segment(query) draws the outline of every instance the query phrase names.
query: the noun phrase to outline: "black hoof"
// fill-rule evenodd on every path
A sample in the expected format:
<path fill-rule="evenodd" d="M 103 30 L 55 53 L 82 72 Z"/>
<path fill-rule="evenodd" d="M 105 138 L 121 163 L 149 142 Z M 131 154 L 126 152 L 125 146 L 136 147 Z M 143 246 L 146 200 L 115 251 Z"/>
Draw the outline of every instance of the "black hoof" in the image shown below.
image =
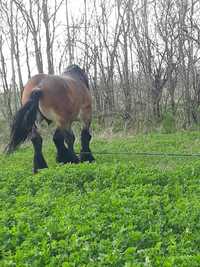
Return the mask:
<path fill-rule="evenodd" d="M 92 154 L 91 152 L 81 152 L 80 155 L 80 161 L 83 162 L 88 161 L 90 163 L 95 161 L 95 159 Z"/>
<path fill-rule="evenodd" d="M 63 164 L 70 162 L 68 149 L 63 149 L 63 150 L 58 153 L 57 152 L 56 161 L 59 163 L 65 163 Z"/>
<path fill-rule="evenodd" d="M 35 168 L 33 168 L 33 174 L 39 173 L 37 172 L 42 169 L 48 168 L 47 164 L 45 167 Z"/>
<path fill-rule="evenodd" d="M 38 154 L 34 156 L 34 163 L 33 172 L 34 174 L 38 172 L 38 170 L 46 168 L 48 168 L 48 166 L 45 160 L 44 159 L 43 155 L 42 154 Z"/>
<path fill-rule="evenodd" d="M 73 163 L 78 164 L 80 161 L 79 156 L 78 158 L 75 154 L 73 155 L 72 155 L 71 159 L 71 163 Z"/>
<path fill-rule="evenodd" d="M 39 168 L 37 165 L 37 167 L 33 167 L 33 174 L 39 173 L 37 172 L 42 169 L 48 168 L 47 164 L 46 163 L 41 166 L 40 164 Z"/>
<path fill-rule="evenodd" d="M 78 156 L 76 155 L 74 151 L 69 151 L 69 160 L 70 158 L 69 162 L 71 163 L 75 163 L 76 164 L 80 162 L 80 160 Z"/>
<path fill-rule="evenodd" d="M 63 153 L 59 153 L 56 158 L 57 162 L 60 163 L 65 163 L 63 164 L 70 163 L 79 163 L 80 160 L 79 159 L 74 152 L 72 152 L 67 149 L 66 149 L 63 151 L 61 152 Z"/>

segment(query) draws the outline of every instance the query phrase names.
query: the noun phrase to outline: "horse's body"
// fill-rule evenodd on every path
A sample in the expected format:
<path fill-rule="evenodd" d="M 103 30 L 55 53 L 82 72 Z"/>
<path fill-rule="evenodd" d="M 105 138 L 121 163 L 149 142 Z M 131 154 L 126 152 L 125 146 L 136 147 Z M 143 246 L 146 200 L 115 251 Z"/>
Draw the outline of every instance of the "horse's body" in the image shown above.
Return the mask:
<path fill-rule="evenodd" d="M 91 137 L 89 130 L 91 122 L 92 112 L 92 103 L 87 76 L 83 70 L 76 65 L 72 65 L 67 68 L 61 76 L 54 75 L 40 74 L 36 75 L 30 79 L 24 88 L 22 96 L 22 108 L 16 113 L 11 130 L 11 139 L 7 149 L 8 153 L 14 151 L 29 135 L 33 144 L 35 153 L 34 158 L 34 173 L 39 169 L 47 167 L 47 165 L 42 154 L 42 139 L 37 130 L 36 123 L 38 112 L 47 122 L 54 122 L 57 128 L 53 137 L 53 139 L 57 149 L 57 160 L 64 163 L 69 162 L 77 163 L 79 160 L 77 156 L 75 155 L 73 146 L 75 138 L 71 128 L 72 122 L 79 117 L 83 123 L 83 128 L 81 134 L 81 141 L 82 147 L 80 155 L 80 160 L 83 161 L 93 161 L 94 159 L 89 148 L 89 144 Z M 66 141 L 68 149 L 64 146 Z"/>

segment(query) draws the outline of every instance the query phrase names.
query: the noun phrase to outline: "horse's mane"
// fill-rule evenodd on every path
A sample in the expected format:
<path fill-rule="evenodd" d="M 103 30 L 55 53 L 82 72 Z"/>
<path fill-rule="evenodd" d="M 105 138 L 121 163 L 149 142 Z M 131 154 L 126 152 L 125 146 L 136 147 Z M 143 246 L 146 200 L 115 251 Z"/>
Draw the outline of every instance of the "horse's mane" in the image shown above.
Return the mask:
<path fill-rule="evenodd" d="M 74 64 L 70 65 L 64 70 L 64 71 L 62 75 L 70 75 L 78 77 L 80 80 L 84 82 L 88 89 L 89 89 L 89 82 L 88 77 L 84 70 L 79 67 L 78 65 Z"/>

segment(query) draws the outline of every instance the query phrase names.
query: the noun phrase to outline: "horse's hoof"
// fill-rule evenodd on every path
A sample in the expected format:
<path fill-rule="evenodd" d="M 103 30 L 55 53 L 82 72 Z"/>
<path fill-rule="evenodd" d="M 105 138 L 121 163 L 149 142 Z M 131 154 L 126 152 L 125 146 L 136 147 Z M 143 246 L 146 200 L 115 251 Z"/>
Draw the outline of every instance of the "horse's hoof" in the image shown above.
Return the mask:
<path fill-rule="evenodd" d="M 78 158 L 75 154 L 71 160 L 71 164 L 72 163 L 78 164 L 80 161 L 79 156 Z"/>
<path fill-rule="evenodd" d="M 79 157 L 78 157 L 74 154 L 69 153 L 67 154 L 63 155 L 65 156 L 59 157 L 57 156 L 56 160 L 58 163 L 62 163 L 66 164 L 69 163 L 73 163 L 78 164 L 80 161 Z"/>
<path fill-rule="evenodd" d="M 33 174 L 37 174 L 39 170 L 44 169 L 49 167 L 47 165 L 39 168 L 33 168 L 32 170 Z"/>
<path fill-rule="evenodd" d="M 82 153 L 80 153 L 80 161 L 83 162 L 87 161 L 87 162 L 91 163 L 95 161 L 95 159 L 92 154 L 91 152 L 86 153 L 84 152 Z"/>
<path fill-rule="evenodd" d="M 38 173 L 38 169 L 33 168 L 32 171 L 33 174 L 37 174 Z"/>

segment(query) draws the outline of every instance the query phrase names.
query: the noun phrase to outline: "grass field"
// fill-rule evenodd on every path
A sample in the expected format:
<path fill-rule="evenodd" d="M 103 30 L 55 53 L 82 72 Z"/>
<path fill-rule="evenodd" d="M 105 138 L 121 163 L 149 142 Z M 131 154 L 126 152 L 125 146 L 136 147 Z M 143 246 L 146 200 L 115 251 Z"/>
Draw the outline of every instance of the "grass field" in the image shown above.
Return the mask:
<path fill-rule="evenodd" d="M 200 266 L 200 157 L 189 158 L 185 157 L 149 157 L 120 154 L 116 152 L 121 151 L 175 153 L 200 153 L 200 132 L 183 132 L 170 135 L 158 134 L 110 138 L 93 138 L 92 151 L 101 152 L 113 152 L 113 155 L 96 155 L 96 164 L 64 165 L 60 166 L 55 163 L 55 152 L 52 142 L 46 141 L 44 153 L 49 165 L 49 169 L 43 170 L 36 175 L 32 175 L 32 150 L 29 146 L 22 148 L 10 157 L 0 156 L 0 266 L 42 266 L 114 266 L 118 267 L 143 266 Z"/>

